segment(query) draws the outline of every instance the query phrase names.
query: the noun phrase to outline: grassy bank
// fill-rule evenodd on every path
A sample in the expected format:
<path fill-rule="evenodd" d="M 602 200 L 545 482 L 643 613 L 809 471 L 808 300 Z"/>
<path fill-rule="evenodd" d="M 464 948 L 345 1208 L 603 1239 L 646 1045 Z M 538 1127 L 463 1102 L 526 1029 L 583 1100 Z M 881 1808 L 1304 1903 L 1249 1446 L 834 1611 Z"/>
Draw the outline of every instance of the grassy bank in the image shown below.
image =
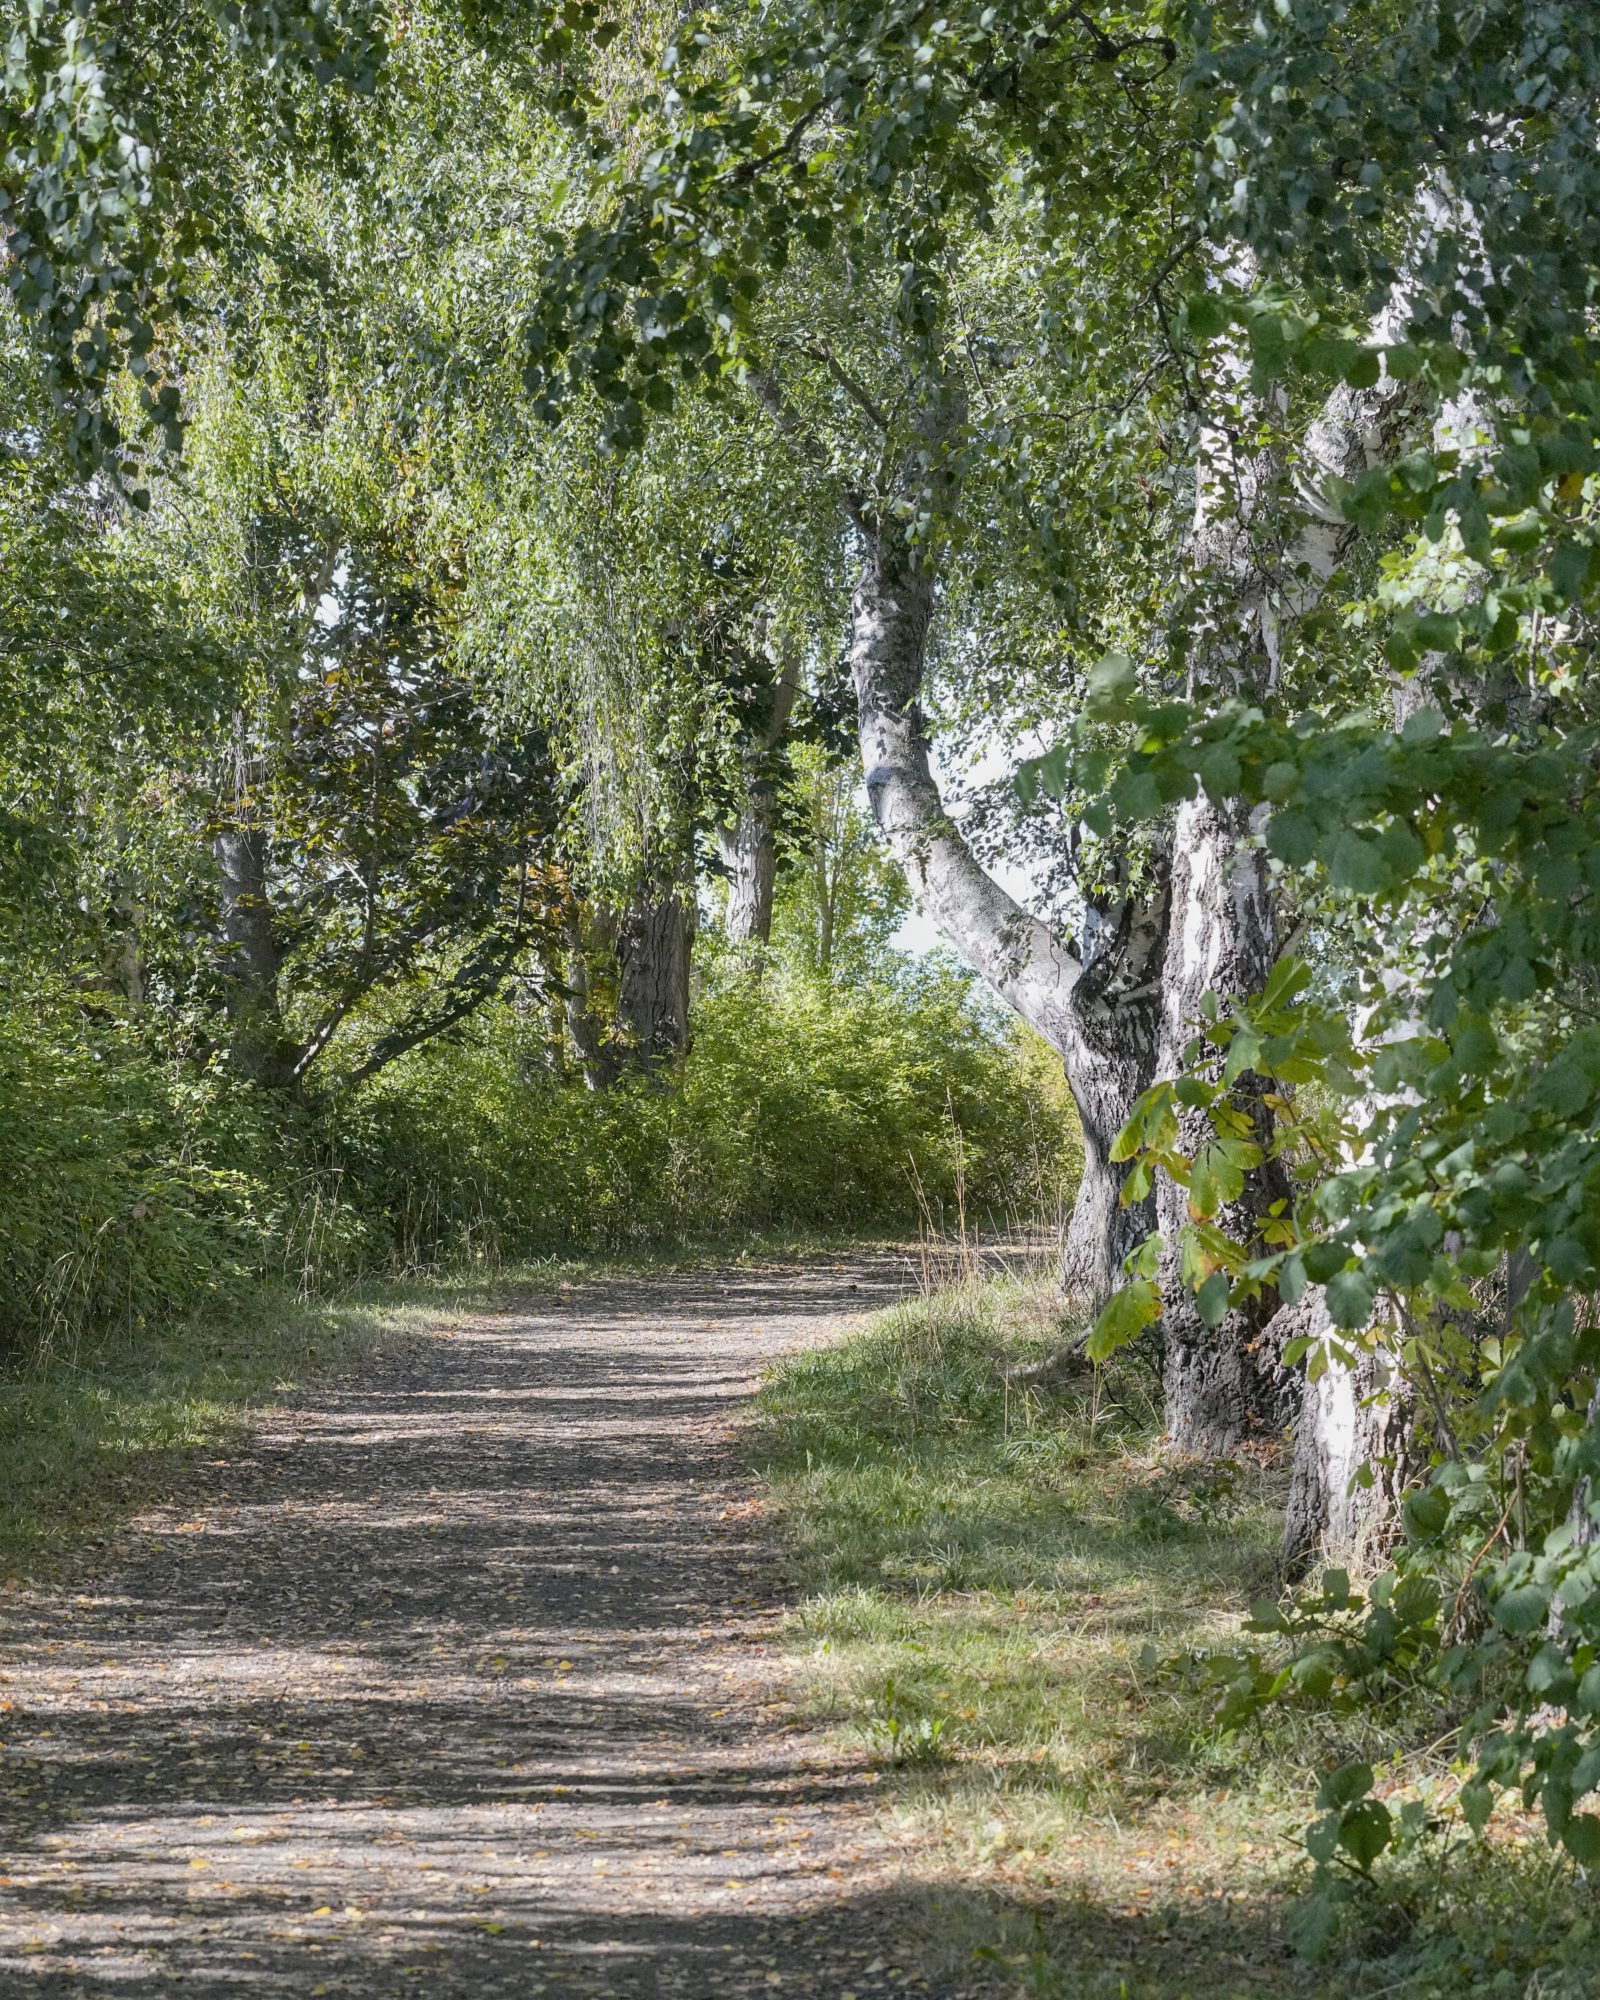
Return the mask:
<path fill-rule="evenodd" d="M 967 1893 L 952 1897 L 952 1961 L 990 1965 L 998 1991 L 1086 2000 L 1346 2000 L 1583 1999 L 1600 1991 L 1600 1905 L 1567 1863 L 1549 1855 L 1533 1826 L 1505 1826 L 1489 1845 L 1471 1839 L 1448 1808 L 1456 1787 L 1447 1716 L 1414 1716 L 1409 1749 L 1379 1773 L 1385 1785 L 1431 1801 L 1439 1827 L 1408 1856 L 1346 1883 L 1336 1900 L 1310 1899 L 1300 1838 L 1322 1773 L 1355 1755 L 1379 1764 L 1394 1727 L 1291 1713 L 1245 1739 L 1222 1737 L 1208 1722 L 1209 1695 L 1158 1661 L 1227 1636 L 1249 1598 L 1273 1587 L 1285 1467 L 1175 1468 L 1163 1459 L 1154 1376 L 1136 1360 L 1098 1377 L 1087 1370 L 1042 1392 L 1011 1372 L 1050 1351 L 1060 1335 L 1046 1286 L 1008 1281 L 958 1286 L 879 1316 L 844 1344 L 798 1356 L 777 1374 L 766 1395 L 755 1445 L 808 1588 L 790 1627 L 796 1676 L 808 1709 L 866 1744 L 883 1765 L 888 1805 L 909 1859 Z"/>

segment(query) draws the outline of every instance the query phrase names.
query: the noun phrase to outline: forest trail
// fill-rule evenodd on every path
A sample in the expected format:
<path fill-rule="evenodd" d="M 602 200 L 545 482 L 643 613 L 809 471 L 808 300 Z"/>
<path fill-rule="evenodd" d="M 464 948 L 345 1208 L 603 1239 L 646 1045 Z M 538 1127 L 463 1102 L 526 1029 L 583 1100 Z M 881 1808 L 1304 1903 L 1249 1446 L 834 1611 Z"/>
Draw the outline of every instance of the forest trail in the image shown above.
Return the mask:
<path fill-rule="evenodd" d="M 931 1990 L 913 1956 L 930 1915 L 874 1831 L 871 1770 L 793 1724 L 776 1683 L 779 1559 L 731 1448 L 732 1423 L 768 1362 L 909 1289 L 905 1262 L 887 1259 L 597 1282 L 466 1318 L 354 1382 L 313 1388 L 270 1416 L 238 1456 L 192 1467 L 174 1504 L 140 1516 L 90 1574 L 0 1599 L 0 1992 L 25 2000 L 106 1994 L 212 1996 L 677 1996 L 697 2000 L 789 1993 L 839 2000 Z"/>

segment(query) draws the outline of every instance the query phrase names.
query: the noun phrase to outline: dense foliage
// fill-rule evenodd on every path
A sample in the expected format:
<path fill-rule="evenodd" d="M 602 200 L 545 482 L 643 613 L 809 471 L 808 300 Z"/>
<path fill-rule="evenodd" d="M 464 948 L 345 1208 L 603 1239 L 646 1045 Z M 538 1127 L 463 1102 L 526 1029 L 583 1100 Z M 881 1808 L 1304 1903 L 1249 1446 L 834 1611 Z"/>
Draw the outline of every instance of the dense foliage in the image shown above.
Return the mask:
<path fill-rule="evenodd" d="M 305 1286 L 368 1271 L 495 1265 L 547 1253 L 807 1231 L 893 1232 L 955 1225 L 961 1213 L 1004 1227 L 1053 1211 L 1070 1189 L 1070 1116 L 1012 1030 L 973 1000 L 955 967 L 904 962 L 846 990 L 798 972 L 761 991 L 737 975 L 712 985 L 697 1012 L 696 1044 L 669 1087 L 639 1076 L 600 1093 L 552 1065 L 547 1023 L 510 1003 L 485 1010 L 465 1039 L 417 1050 L 337 1108 L 288 1105 L 225 1068 L 162 1058 L 136 1026 L 112 1011 L 86 1018 L 74 995 L 7 1011 L 0 1025 L 0 1111 L 14 1139 L 0 1177 L 0 1341 L 12 1361 L 197 1309 L 275 1275 Z"/>
<path fill-rule="evenodd" d="M 1352 1547 L 1376 1579 L 1334 1570 L 1218 1669 L 1230 1724 L 1275 1701 L 1353 1704 L 1420 1681 L 1451 1704 L 1472 1825 L 1517 1787 L 1577 1861 L 1599 1857 L 1600 1479 L 1600 1065 L 1593 1022 L 1600 862 L 1592 660 L 1600 585 L 1600 31 L 1588 0 L 1110 0 L 1104 5 L 854 0 L 683 14 L 646 5 L 186 6 L 143 13 L 34 0 L 6 48 L 1 212 L 8 293 L 0 715 L 45 721 L 7 752 L 3 848 L 12 1089 L 60 1174 L 94 1191 L 64 1244 L 42 1200 L 16 1241 L 21 1319 L 66 1295 L 179 1299 L 193 1274 L 302 1255 L 309 1231 L 390 1254 L 767 1221 L 889 1219 L 910 1157 L 935 1210 L 963 1177 L 1002 1208 L 1055 1179 L 1059 1130 L 942 975 L 912 992 L 882 952 L 901 877 L 981 976 L 1060 1053 L 1085 1139 L 1063 1277 L 1096 1310 L 1090 1353 L 1159 1338 L 1173 1449 L 1219 1457 L 1295 1437 L 1286 1562 Z M 1330 1779 L 1313 1851 L 1362 1875 L 1413 1829 L 1354 1766 Z M 93 1098 L 134 1176 L 89 1156 L 74 1106 Z M 840 775 L 855 744 L 881 844 Z M 976 767 L 954 812 L 938 778 Z"/>

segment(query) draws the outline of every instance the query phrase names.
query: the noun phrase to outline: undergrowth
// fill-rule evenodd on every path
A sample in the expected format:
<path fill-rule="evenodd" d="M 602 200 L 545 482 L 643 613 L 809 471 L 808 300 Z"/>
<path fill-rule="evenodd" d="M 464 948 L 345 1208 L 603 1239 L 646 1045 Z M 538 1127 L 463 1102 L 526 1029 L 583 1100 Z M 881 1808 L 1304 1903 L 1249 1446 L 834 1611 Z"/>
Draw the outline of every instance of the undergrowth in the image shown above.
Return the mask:
<path fill-rule="evenodd" d="M 1246 1736 L 1225 1737 L 1212 1724 L 1203 1677 L 1166 1670 L 1163 1661 L 1230 1637 L 1249 1599 L 1279 1587 L 1277 1545 L 1287 1467 L 1269 1454 L 1213 1466 L 1173 1464 L 1162 1449 L 1158 1381 L 1144 1360 L 1030 1380 L 1019 1371 L 1060 1349 L 1064 1337 L 1048 1283 L 1016 1277 L 959 1282 L 879 1315 L 840 1345 L 797 1355 L 777 1371 L 763 1399 L 755 1446 L 807 1587 L 789 1628 L 802 1703 L 876 1756 L 908 1855 L 993 1898 L 987 1930 L 966 1927 L 950 1946 L 970 1979 L 985 1965 L 998 1991 L 1086 2000 L 1237 2000 L 1237 1996 L 1380 2000 L 1586 2000 L 1600 1992 L 1600 1928 L 1593 1894 L 1527 1822 L 1511 1822 L 1492 1844 L 1472 1839 L 1450 1807 L 1457 1785 L 1449 1716 L 1372 1717 L 1285 1713 Z M 1429 1804 L 1430 1835 L 1330 1902 L 1310 1900 L 1301 1839 L 1322 1776 L 1355 1756 L 1377 1765 L 1385 1790 Z"/>

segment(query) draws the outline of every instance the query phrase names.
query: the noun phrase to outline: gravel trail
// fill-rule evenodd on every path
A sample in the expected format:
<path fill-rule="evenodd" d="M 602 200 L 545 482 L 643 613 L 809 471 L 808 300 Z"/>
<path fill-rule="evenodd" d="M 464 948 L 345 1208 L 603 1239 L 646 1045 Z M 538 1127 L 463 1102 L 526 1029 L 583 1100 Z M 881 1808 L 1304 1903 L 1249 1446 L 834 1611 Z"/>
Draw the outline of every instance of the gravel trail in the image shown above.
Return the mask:
<path fill-rule="evenodd" d="M 782 1607 L 781 1559 L 731 1447 L 732 1425 L 768 1362 L 909 1289 L 907 1266 L 887 1257 L 600 1282 L 478 1313 L 351 1381 L 313 1388 L 269 1416 L 237 1457 L 191 1466 L 170 1504 L 142 1515 L 86 1573 L 0 1599 L 0 1995 L 21 2000 L 79 1996 L 346 1996 L 552 1996 L 728 2000 L 787 1994 L 839 2000 L 964 1991 L 919 1962 L 931 1912 L 874 1829 L 872 1770 L 798 1726 L 783 1705 L 772 1640 Z"/>

